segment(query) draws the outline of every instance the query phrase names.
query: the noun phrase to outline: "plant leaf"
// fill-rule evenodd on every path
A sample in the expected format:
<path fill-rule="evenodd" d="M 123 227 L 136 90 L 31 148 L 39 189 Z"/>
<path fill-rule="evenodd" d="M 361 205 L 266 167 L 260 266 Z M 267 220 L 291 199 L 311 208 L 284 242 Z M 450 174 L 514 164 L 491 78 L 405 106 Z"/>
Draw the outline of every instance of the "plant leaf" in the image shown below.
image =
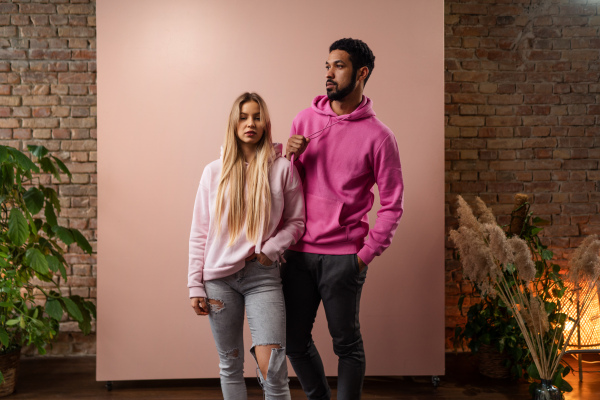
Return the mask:
<path fill-rule="evenodd" d="M 12 155 L 16 163 L 21 170 L 26 171 L 30 171 L 32 170 L 37 173 L 39 172 L 39 168 L 24 154 L 18 150 L 11 147 L 7 147 L 8 152 Z"/>
<path fill-rule="evenodd" d="M 60 169 L 71 178 L 72 176 L 71 172 L 69 170 L 65 164 L 64 165 L 63 161 L 58 158 L 54 156 L 52 156 L 52 157 Z"/>
<path fill-rule="evenodd" d="M 48 274 L 49 270 L 48 262 L 45 257 L 38 249 L 34 248 L 29 248 L 26 252 L 25 258 L 28 264 L 32 269 L 41 274 Z"/>
<path fill-rule="evenodd" d="M 76 229 L 71 229 L 71 231 L 75 240 L 81 249 L 82 249 L 89 254 L 92 254 L 93 250 L 87 239 Z"/>
<path fill-rule="evenodd" d="M 0 163 L 1 163 L 5 162 L 8 158 L 8 154 L 7 147 L 5 146 L 1 146 L 0 144 Z"/>
<path fill-rule="evenodd" d="M 535 363 L 531 363 L 527 368 L 527 372 L 531 378 L 536 379 L 541 379 L 536 366 Z"/>
<path fill-rule="evenodd" d="M 55 190 L 51 188 L 45 187 L 43 187 L 43 191 L 47 199 L 54 207 L 57 211 L 59 214 L 61 210 L 60 202 L 58 198 L 58 196 Z"/>
<path fill-rule="evenodd" d="M 83 322 L 83 316 L 79 308 L 74 301 L 69 298 L 65 297 L 62 297 L 61 299 L 63 303 L 65 311 L 73 318 L 79 322 Z"/>
<path fill-rule="evenodd" d="M 53 272 L 58 272 L 60 268 L 60 264 L 61 264 L 57 257 L 56 257 L 52 255 L 46 255 L 46 261 L 47 259 L 49 269 Z"/>
<path fill-rule="evenodd" d="M 43 146 L 39 145 L 38 146 L 32 145 L 27 145 L 28 149 L 34 156 L 38 158 L 42 158 L 43 157 L 49 153 L 49 150 Z"/>
<path fill-rule="evenodd" d="M 8 235 L 11 240 L 18 246 L 22 245 L 26 242 L 28 235 L 28 230 L 29 232 L 27 221 L 20 210 L 16 208 L 12 208 L 10 211 L 9 220 L 9 226 Z"/>
<path fill-rule="evenodd" d="M 61 305 L 59 301 L 51 298 L 46 303 L 45 310 L 48 315 L 52 318 L 58 321 L 60 321 L 62 317 L 63 313 L 63 310 Z"/>
<path fill-rule="evenodd" d="M 2 344 L 5 347 L 9 345 L 9 340 L 10 342 L 9 336 L 7 332 L 4 328 L 5 327 L 0 326 L 0 341 Z"/>
<path fill-rule="evenodd" d="M 542 250 L 541 254 L 543 259 L 546 260 L 551 260 L 553 256 L 553 252 L 549 250 Z"/>
<path fill-rule="evenodd" d="M 11 319 L 6 322 L 7 327 L 8 326 L 13 326 L 19 323 L 21 321 L 18 319 Z"/>
<path fill-rule="evenodd" d="M 69 229 L 57 225 L 52 228 L 53 232 L 55 232 L 58 238 L 62 241 L 67 245 L 68 245 L 72 244 L 75 240 L 72 233 Z"/>
<path fill-rule="evenodd" d="M 53 227 L 57 226 L 58 224 L 57 218 L 55 213 L 54 208 L 51 202 L 46 202 L 44 213 L 46 218 L 47 223 Z"/>
<path fill-rule="evenodd" d="M 49 158 L 45 157 L 39 160 L 39 162 L 44 172 L 52 173 L 53 176 L 60 181 L 61 181 L 59 173 L 56 167 Z"/>
<path fill-rule="evenodd" d="M 23 196 L 26 205 L 29 211 L 32 215 L 36 215 L 42 208 L 44 204 L 44 196 L 42 192 L 38 189 L 32 186 L 29 190 L 27 190 Z"/>

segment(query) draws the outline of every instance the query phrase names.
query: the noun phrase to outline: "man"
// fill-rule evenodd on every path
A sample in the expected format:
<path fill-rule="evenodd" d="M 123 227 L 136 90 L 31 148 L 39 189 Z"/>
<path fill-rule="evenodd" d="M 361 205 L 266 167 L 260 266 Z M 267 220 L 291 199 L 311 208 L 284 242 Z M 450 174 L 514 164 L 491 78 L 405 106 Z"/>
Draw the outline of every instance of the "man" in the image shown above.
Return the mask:
<path fill-rule="evenodd" d="M 375 56 L 363 41 L 352 39 L 341 39 L 331 44 L 326 64 L 326 96 L 319 96 L 314 99 L 311 107 L 299 113 L 293 123 L 286 151 L 287 159 L 293 159 L 303 181 L 306 211 L 306 231 L 301 240 L 284 254 L 287 261 L 282 271 L 287 317 L 287 354 L 309 400 L 330 399 L 331 395 L 319 354 L 312 339 L 311 333 L 319 304 L 323 303 L 335 353 L 339 357 L 338 370 L 338 400 L 360 399 L 365 370 L 365 357 L 359 322 L 359 304 L 368 264 L 389 246 L 403 211 L 403 182 L 397 144 L 393 133 L 375 117 L 371 100 L 363 95 L 364 87 L 373 70 Z M 370 232 L 367 213 L 372 207 L 374 200 L 373 187 L 376 183 L 378 187 L 381 203 L 374 228 Z"/>

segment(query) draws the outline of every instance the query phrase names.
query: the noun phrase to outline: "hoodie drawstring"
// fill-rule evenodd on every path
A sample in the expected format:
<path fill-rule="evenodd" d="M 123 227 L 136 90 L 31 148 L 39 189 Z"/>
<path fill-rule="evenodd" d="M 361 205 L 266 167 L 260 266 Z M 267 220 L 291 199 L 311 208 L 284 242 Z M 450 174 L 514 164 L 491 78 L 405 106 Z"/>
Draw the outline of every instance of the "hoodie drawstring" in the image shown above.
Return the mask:
<path fill-rule="evenodd" d="M 313 139 L 318 137 L 321 136 L 326 129 L 331 127 L 349 118 L 351 114 L 348 114 L 348 115 L 343 118 L 342 118 L 331 124 L 330 123 L 332 118 L 330 115 L 328 121 L 325 127 L 310 134 L 305 136 L 306 138 Z M 290 159 L 290 171 L 291 181 L 292 185 L 294 183 L 293 176 L 293 167 L 295 156 L 293 153 Z"/>

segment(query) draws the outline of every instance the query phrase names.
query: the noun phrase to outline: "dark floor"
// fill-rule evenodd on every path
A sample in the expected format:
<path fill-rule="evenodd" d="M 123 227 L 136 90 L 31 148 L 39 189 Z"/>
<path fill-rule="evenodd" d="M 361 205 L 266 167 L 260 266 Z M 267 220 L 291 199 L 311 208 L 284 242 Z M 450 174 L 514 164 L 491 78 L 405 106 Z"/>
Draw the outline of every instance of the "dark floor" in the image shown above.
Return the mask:
<path fill-rule="evenodd" d="M 17 391 L 10 399 L 65 399 L 69 400 L 100 399 L 171 399 L 176 400 L 193 399 L 214 400 L 222 398 L 217 379 L 197 380 L 114 382 L 112 391 L 107 391 L 104 382 L 95 382 L 95 357 L 77 358 L 45 358 L 23 359 L 21 363 Z M 362 400 L 387 399 L 426 399 L 455 400 L 464 399 L 509 400 L 531 399 L 527 383 L 493 379 L 482 377 L 477 371 L 474 359 L 468 354 L 446 354 L 446 375 L 442 377 L 440 387 L 434 390 L 431 383 L 431 377 L 366 377 Z M 566 400 L 589 400 L 600 399 L 600 372 L 584 372 L 583 377 L 584 383 L 578 383 L 578 375 L 572 374 L 567 379 L 574 386 L 574 391 L 565 395 Z M 261 392 L 255 380 L 248 379 L 249 399 L 262 399 Z M 292 399 L 306 399 L 296 379 L 291 379 Z M 584 370 L 591 371 L 600 369 L 600 358 L 587 355 L 587 359 L 599 361 L 595 364 L 584 364 Z M 569 356 L 567 360 L 572 366 L 577 367 L 576 361 Z M 331 385 L 335 386 L 335 379 L 331 379 Z"/>

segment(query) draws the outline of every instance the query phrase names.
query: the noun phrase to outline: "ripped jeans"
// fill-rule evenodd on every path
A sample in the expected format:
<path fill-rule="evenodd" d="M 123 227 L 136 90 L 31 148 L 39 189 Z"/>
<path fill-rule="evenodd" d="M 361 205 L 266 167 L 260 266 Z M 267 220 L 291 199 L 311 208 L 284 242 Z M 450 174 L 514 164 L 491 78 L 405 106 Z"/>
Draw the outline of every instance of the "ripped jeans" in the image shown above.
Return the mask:
<path fill-rule="evenodd" d="M 265 266 L 255 261 L 247 261 L 243 269 L 232 275 L 219 279 L 205 281 L 205 288 L 210 306 L 209 317 L 211 328 L 219 355 L 220 381 L 223 394 L 225 400 L 247 400 L 247 394 L 243 374 L 244 354 L 243 331 L 244 307 L 247 314 L 253 343 L 250 351 L 256 361 L 255 346 L 266 345 L 280 345 L 280 348 L 272 348 L 267 373 L 267 380 L 263 378 L 261 371 L 257 368 L 257 373 L 267 399 L 278 399 L 290 400 L 286 359 L 285 310 L 280 273 L 279 262 L 274 262 L 272 266 Z"/>

